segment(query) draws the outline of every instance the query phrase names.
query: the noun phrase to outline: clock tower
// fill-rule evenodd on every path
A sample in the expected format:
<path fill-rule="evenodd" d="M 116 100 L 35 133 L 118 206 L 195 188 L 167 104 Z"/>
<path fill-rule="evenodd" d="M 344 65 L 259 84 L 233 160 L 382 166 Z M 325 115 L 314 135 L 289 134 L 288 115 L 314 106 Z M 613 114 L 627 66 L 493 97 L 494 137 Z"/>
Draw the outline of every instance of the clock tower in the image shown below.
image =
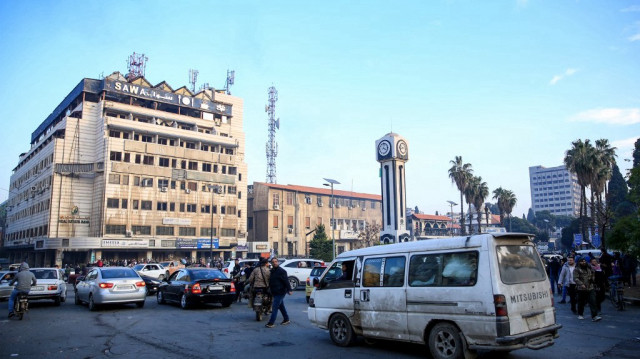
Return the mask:
<path fill-rule="evenodd" d="M 380 139 L 376 141 L 376 152 L 377 160 L 381 165 L 382 220 L 381 243 L 385 244 L 403 242 L 409 241 L 410 236 L 406 226 L 406 198 L 405 175 L 405 166 L 408 159 L 408 145 L 406 140 L 397 134 L 393 133 L 388 133 Z"/>

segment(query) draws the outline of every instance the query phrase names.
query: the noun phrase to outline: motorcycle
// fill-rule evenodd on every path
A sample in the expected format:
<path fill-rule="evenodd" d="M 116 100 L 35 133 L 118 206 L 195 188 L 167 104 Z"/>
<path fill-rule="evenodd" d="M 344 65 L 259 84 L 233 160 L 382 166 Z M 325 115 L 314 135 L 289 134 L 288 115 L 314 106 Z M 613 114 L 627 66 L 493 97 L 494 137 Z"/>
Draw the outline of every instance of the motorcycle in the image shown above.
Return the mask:
<path fill-rule="evenodd" d="M 17 319 L 22 320 L 24 315 L 28 310 L 28 294 L 23 293 L 19 293 L 16 299 L 14 306 L 14 314 L 19 318 Z"/>
<path fill-rule="evenodd" d="M 265 289 L 259 288 L 256 291 L 253 304 L 253 309 L 256 315 L 256 320 L 261 322 L 263 315 L 267 315 L 271 312 L 272 298 L 271 296 Z"/>

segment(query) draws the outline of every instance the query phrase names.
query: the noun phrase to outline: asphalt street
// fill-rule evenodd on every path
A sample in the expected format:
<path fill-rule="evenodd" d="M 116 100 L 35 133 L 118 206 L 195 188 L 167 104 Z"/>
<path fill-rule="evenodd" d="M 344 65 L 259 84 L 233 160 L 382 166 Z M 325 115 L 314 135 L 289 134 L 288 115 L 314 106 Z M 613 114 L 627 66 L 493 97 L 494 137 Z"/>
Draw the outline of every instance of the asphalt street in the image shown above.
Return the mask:
<path fill-rule="evenodd" d="M 205 308 L 182 310 L 176 305 L 158 305 L 155 296 L 148 297 L 144 308 L 139 309 L 132 305 L 103 307 L 97 312 L 90 312 L 85 305 L 79 306 L 73 304 L 73 292 L 69 290 L 69 300 L 56 308 L 51 301 L 34 301 L 23 321 L 8 320 L 4 310 L 0 322 L 0 358 L 229 358 L 246 357 L 277 358 L 389 358 L 428 358 L 426 347 L 420 345 L 385 341 L 367 344 L 361 339 L 351 348 L 339 348 L 332 343 L 327 332 L 311 326 L 307 319 L 307 306 L 303 290 L 299 290 L 285 300 L 292 322 L 289 326 L 276 325 L 273 329 L 264 328 L 266 321 L 256 322 L 253 313 L 244 303 L 225 308 L 213 305 Z M 564 326 L 555 345 L 538 351 L 521 350 L 510 353 L 508 358 L 558 358 L 567 356 L 583 358 L 613 357 L 618 358 L 636 358 L 640 348 L 640 307 L 629 307 L 623 312 L 614 311 L 609 302 L 605 302 L 603 320 L 596 323 L 586 320 L 579 320 L 571 312 L 568 304 L 558 304 L 558 322 Z M 480 353 L 480 358 L 493 358 L 495 353 Z M 280 315 L 276 323 L 283 321 Z"/>

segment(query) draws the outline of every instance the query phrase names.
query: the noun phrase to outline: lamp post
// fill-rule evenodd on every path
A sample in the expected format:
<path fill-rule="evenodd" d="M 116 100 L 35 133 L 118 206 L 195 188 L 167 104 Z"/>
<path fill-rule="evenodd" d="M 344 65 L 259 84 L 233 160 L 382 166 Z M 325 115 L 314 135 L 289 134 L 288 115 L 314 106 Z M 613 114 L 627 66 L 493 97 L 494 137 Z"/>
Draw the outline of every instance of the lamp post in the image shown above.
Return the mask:
<path fill-rule="evenodd" d="M 550 240 L 550 230 L 549 221 L 548 219 L 544 219 L 542 220 L 546 223 L 548 238 L 548 243 Z"/>
<path fill-rule="evenodd" d="M 485 207 L 486 225 L 486 232 L 488 232 L 489 224 L 489 203 L 485 203 Z"/>
<path fill-rule="evenodd" d="M 452 238 L 453 234 L 453 212 L 452 208 L 458 204 L 450 200 L 447 200 L 447 201 L 450 205 L 451 224 L 450 227 L 450 235 Z"/>
<path fill-rule="evenodd" d="M 339 184 L 341 183 L 333 179 L 327 178 L 323 178 L 324 180 L 328 182 L 329 183 L 325 183 L 322 185 L 329 186 L 330 186 L 331 190 L 331 226 L 332 248 L 332 258 L 334 261 L 335 257 L 335 251 L 336 253 L 335 244 L 335 239 L 334 232 L 335 228 L 334 209 L 333 197 L 334 195 L 333 188 L 334 184 Z"/>
<path fill-rule="evenodd" d="M 213 220 L 214 196 L 214 192 L 217 192 L 219 187 L 218 185 L 212 185 L 210 184 L 206 186 L 210 189 L 211 195 L 211 205 L 210 209 L 211 217 L 210 238 L 210 267 L 214 266 L 213 265 Z"/>

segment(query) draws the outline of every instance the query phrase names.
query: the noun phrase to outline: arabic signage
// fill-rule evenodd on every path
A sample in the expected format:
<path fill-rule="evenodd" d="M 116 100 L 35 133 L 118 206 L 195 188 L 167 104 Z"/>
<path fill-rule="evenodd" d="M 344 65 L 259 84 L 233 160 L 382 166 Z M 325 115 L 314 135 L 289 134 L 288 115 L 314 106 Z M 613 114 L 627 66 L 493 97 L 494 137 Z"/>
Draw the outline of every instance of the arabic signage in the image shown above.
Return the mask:
<path fill-rule="evenodd" d="M 175 243 L 177 248 L 182 248 L 203 249 L 207 249 L 211 248 L 211 239 L 209 238 L 190 239 L 178 238 Z M 213 248 L 218 250 L 219 246 L 219 239 L 214 237 L 213 242 Z"/>
<path fill-rule="evenodd" d="M 59 223 L 65 223 L 84 224 L 89 224 L 90 220 L 89 216 L 80 216 L 73 215 L 69 216 L 60 216 L 59 219 Z"/>
<path fill-rule="evenodd" d="M 216 103 L 206 100 L 182 95 L 129 83 L 125 81 L 114 81 L 105 79 L 103 85 L 105 90 L 148 99 L 155 101 L 193 108 L 200 110 L 216 113 L 223 115 L 231 116 L 231 106 L 226 104 Z"/>
<path fill-rule="evenodd" d="M 171 218 L 167 217 L 162 219 L 163 226 L 164 225 L 191 225 L 191 219 L 185 218 Z"/>
<path fill-rule="evenodd" d="M 146 240 L 102 240 L 102 247 L 148 247 L 148 241 Z"/>
<path fill-rule="evenodd" d="M 574 245 L 575 247 L 579 247 L 582 243 L 582 235 L 580 234 L 574 234 Z"/>

